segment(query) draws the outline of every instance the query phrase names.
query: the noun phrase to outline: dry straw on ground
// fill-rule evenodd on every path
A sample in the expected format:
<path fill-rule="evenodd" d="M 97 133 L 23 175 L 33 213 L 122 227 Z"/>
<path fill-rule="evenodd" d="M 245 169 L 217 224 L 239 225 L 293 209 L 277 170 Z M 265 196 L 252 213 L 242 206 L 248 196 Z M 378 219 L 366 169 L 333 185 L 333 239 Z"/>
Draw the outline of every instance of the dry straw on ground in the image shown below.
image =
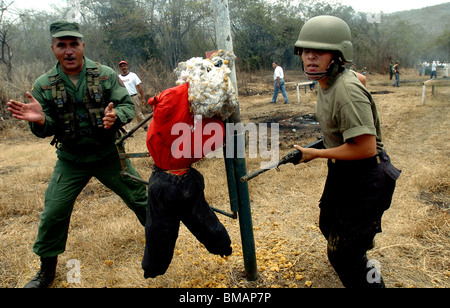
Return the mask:
<path fill-rule="evenodd" d="M 72 217 L 66 252 L 61 255 L 54 287 L 151 287 L 228 287 L 325 288 L 342 286 L 327 260 L 325 242 L 318 228 L 318 203 L 326 175 L 325 161 L 314 161 L 308 164 L 283 166 L 280 172 L 272 170 L 249 183 L 259 278 L 256 282 L 248 282 L 245 277 L 238 221 L 222 216 L 218 216 L 230 232 L 234 250 L 233 255 L 225 259 L 209 254 L 182 225 L 173 260 L 166 275 L 145 281 L 140 265 L 145 241 L 144 231 L 133 214 L 116 196 L 94 179 L 87 186 L 77 200 Z M 449 170 L 448 165 L 450 152 L 449 127 L 449 86 L 437 87 L 433 98 L 428 91 L 425 107 L 421 105 L 421 82 L 425 79 L 412 71 L 402 75 L 403 80 L 415 81 L 402 84 L 401 88 L 393 88 L 386 76 L 368 75 L 368 87 L 370 91 L 382 93 L 373 95 L 378 105 L 387 150 L 396 166 L 403 170 L 391 207 L 384 216 L 383 232 L 376 237 L 376 246 L 369 254 L 369 258 L 380 260 L 382 274 L 388 287 L 450 287 Z M 40 140 L 32 136 L 24 123 L 2 122 L 0 137 L 0 287 L 23 287 L 39 268 L 39 259 L 32 251 L 43 203 L 44 193 L 56 159 L 50 140 Z M 254 95 L 239 97 L 243 122 L 267 122 L 314 113 L 315 92 L 301 93 L 301 103 L 297 105 L 295 88 L 288 88 L 291 104 L 269 104 L 272 88 L 271 71 L 257 76 L 253 75 L 251 83 L 243 74 L 240 78 L 245 80 L 245 92 Z M 195 166 L 205 177 L 207 199 L 211 206 L 229 211 L 228 194 L 223 160 L 215 158 L 202 161 Z M 281 155 L 288 153 L 294 144 L 305 144 L 319 135 L 316 128 L 301 126 L 294 132 L 290 129 L 282 129 L 280 137 Z M 66 263 L 73 258 L 80 262 L 81 284 L 68 283 Z M 127 151 L 132 152 L 145 151 L 145 132 L 140 130 L 127 142 Z M 134 163 L 144 178 L 149 177 L 152 163 L 151 159 L 135 159 Z M 259 168 L 260 159 L 247 159 L 247 167 L 250 172 Z M 299 72 L 287 72 L 287 80 L 294 81 Z"/>

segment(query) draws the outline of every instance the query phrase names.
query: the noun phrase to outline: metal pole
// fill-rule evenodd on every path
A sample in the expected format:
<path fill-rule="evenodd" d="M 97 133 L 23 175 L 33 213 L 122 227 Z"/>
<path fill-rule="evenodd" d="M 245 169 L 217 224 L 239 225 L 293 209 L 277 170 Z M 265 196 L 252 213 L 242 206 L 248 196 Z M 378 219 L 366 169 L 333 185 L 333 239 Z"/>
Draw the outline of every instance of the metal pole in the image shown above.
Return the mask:
<path fill-rule="evenodd" d="M 238 158 L 237 153 L 238 146 L 245 145 L 245 132 L 234 134 L 233 138 L 234 142 L 234 158 L 225 157 L 227 169 L 227 174 L 229 190 L 232 188 L 237 192 L 230 192 L 230 201 L 236 197 L 238 201 L 238 213 L 243 251 L 245 269 L 249 280 L 254 282 L 258 277 L 256 259 L 255 244 L 253 232 L 251 211 L 248 187 L 248 183 L 241 183 L 240 178 L 246 175 L 246 165 L 245 158 Z M 233 45 L 231 33 L 231 27 L 228 6 L 228 0 L 214 0 L 214 5 L 216 21 L 216 37 L 218 49 L 222 49 L 228 51 L 233 51 Z M 238 91 L 235 64 L 231 68 L 232 72 L 230 76 L 238 97 Z M 235 124 L 241 122 L 239 104 L 237 110 L 229 119 L 230 122 Z"/>
<path fill-rule="evenodd" d="M 423 85 L 422 94 L 422 105 L 425 105 L 426 87 L 426 83 L 424 81 Z"/>

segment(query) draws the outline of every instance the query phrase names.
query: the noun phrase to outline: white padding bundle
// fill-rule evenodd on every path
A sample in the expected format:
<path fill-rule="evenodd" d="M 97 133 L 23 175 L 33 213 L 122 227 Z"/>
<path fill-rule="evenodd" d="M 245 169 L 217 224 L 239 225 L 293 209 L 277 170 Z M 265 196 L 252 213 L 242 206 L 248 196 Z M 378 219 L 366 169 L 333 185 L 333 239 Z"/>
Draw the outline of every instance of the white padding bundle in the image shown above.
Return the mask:
<path fill-rule="evenodd" d="M 236 110 L 238 104 L 235 90 L 229 76 L 231 72 L 230 68 L 235 59 L 234 53 L 221 50 L 211 56 L 211 59 L 193 58 L 185 62 L 181 62 L 175 70 L 178 79 L 176 84 L 180 85 L 185 83 L 189 83 L 189 99 L 193 113 L 199 115 L 209 118 L 217 116 L 224 120 L 233 114 Z"/>

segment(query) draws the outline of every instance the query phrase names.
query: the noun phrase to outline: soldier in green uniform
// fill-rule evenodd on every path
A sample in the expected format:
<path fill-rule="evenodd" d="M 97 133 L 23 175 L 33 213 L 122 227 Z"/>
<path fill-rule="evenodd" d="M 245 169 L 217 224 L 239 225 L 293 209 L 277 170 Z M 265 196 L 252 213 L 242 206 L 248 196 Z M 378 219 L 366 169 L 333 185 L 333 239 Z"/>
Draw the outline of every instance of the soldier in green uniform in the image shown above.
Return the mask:
<path fill-rule="evenodd" d="M 52 143 L 56 146 L 58 159 L 45 194 L 45 205 L 33 251 L 41 257 L 41 269 L 33 280 L 24 287 L 40 288 L 49 286 L 54 280 L 58 255 L 65 251 L 70 219 L 75 200 L 91 178 L 95 177 L 106 186 L 119 195 L 129 208 L 134 211 L 140 223 L 145 226 L 147 199 L 146 186 L 122 175 L 121 163 L 115 143 L 120 127 L 131 121 L 134 116 L 134 103 L 113 69 L 93 62 L 84 56 L 84 45 L 78 24 L 64 21 L 59 21 L 51 24 L 50 31 L 52 38 L 52 50 L 58 62 L 50 72 L 38 78 L 33 87 L 31 93 L 26 93 L 29 103 L 23 103 L 11 100 L 8 104 L 8 109 L 16 119 L 28 121 L 33 134 L 41 138 L 54 136 Z M 127 171 L 136 176 L 140 176 L 128 160 Z"/>
<path fill-rule="evenodd" d="M 306 22 L 295 45 L 295 53 L 301 56 L 305 72 L 309 79 L 318 81 L 319 85 L 316 112 L 324 138 L 325 149 L 310 149 L 294 146 L 303 153 L 303 163 L 318 158 L 328 158 L 328 175 L 320 204 L 320 213 L 319 226 L 328 244 L 328 259 L 336 271 L 345 287 L 372 288 L 385 287 L 380 274 L 372 266 L 376 262 L 369 262 L 365 253 L 372 248 L 375 235 L 381 231 L 381 219 L 384 212 L 389 208 L 397 179 L 401 173 L 390 162 L 382 141 L 381 127 L 376 105 L 371 95 L 359 80 L 356 73 L 344 68 L 344 64 L 352 62 L 353 54 L 350 28 L 343 20 L 332 16 L 317 16 Z"/>

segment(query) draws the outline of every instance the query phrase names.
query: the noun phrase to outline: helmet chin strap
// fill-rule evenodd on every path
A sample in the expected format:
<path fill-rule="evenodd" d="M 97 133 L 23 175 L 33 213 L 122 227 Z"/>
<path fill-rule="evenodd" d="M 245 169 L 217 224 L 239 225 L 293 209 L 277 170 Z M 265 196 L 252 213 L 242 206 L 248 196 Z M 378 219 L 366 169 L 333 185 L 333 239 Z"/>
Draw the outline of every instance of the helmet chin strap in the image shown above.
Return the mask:
<path fill-rule="evenodd" d="M 318 81 L 325 77 L 327 74 L 327 72 L 311 72 L 305 71 L 306 76 L 307 74 L 308 79 L 315 81 Z"/>
<path fill-rule="evenodd" d="M 308 78 L 315 81 L 318 81 L 329 75 L 330 70 L 330 66 L 331 68 L 335 62 L 335 60 L 332 60 L 325 71 L 319 72 L 309 72 L 306 70 L 304 70 Z"/>
<path fill-rule="evenodd" d="M 330 86 L 334 81 L 337 75 L 341 70 L 342 65 L 343 63 L 340 57 L 337 61 L 333 59 L 328 66 L 326 71 L 320 72 L 309 72 L 305 70 L 304 71 L 307 76 L 310 80 L 317 81 L 318 81 L 322 79 L 327 76 L 329 76 L 330 77 L 326 84 Z"/>

